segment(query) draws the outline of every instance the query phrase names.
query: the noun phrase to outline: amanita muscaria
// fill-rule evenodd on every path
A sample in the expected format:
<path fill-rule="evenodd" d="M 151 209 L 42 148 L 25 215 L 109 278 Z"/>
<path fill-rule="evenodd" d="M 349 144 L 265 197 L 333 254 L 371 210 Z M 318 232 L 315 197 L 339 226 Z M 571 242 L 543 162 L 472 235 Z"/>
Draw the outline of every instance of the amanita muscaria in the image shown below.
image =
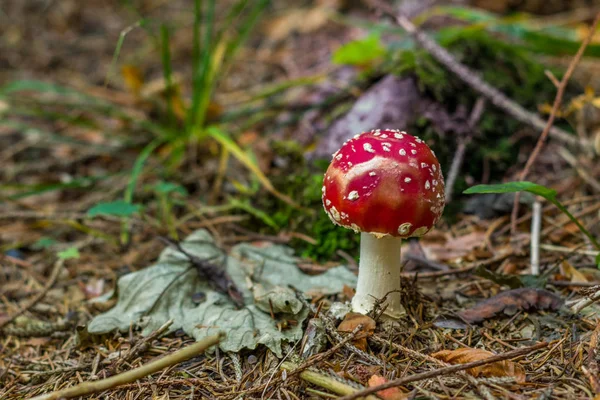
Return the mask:
<path fill-rule="evenodd" d="M 420 139 L 398 130 L 378 129 L 357 135 L 343 144 L 335 154 L 324 178 L 322 200 L 326 212 L 334 223 L 361 233 L 359 272 L 356 293 L 352 300 L 352 309 L 363 314 L 371 311 L 376 300 L 381 299 L 387 294 L 386 315 L 393 317 L 399 316 L 402 311 L 399 291 L 401 287 L 401 246 L 403 238 L 419 237 L 427 233 L 437 222 L 442 214 L 445 204 L 444 181 L 438 160 L 432 150 Z"/>

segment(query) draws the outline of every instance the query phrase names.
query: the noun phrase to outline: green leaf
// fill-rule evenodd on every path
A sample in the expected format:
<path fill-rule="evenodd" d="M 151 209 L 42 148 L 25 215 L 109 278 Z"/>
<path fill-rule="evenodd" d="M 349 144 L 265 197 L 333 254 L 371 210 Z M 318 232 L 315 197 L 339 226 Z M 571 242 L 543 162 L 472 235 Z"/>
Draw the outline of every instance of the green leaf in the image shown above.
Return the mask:
<path fill-rule="evenodd" d="M 596 256 L 595 261 L 597 265 L 599 269 L 600 267 L 600 253 Z"/>
<path fill-rule="evenodd" d="M 523 181 L 521 182 L 509 182 L 500 184 L 484 185 L 477 185 L 467 189 L 462 193 L 469 194 L 477 194 L 500 193 L 511 193 L 523 191 L 529 192 L 533 194 L 541 196 L 550 201 L 555 201 L 556 195 L 556 191 L 547 187 L 530 182 Z"/>
<path fill-rule="evenodd" d="M 332 58 L 333 63 L 344 65 L 356 65 L 358 66 L 368 64 L 374 61 L 384 55 L 386 51 L 380 41 L 380 38 L 378 34 L 371 34 L 365 38 L 347 43 L 335 51 Z"/>
<path fill-rule="evenodd" d="M 87 215 L 91 217 L 95 217 L 101 215 L 115 216 L 122 217 L 128 217 L 141 210 L 141 205 L 135 204 L 120 200 L 117 201 L 100 203 L 99 203 L 94 206 L 88 210 Z"/>
<path fill-rule="evenodd" d="M 80 255 L 78 248 L 75 247 L 71 247 L 57 253 L 58 258 L 64 260 L 73 259 L 77 259 L 81 256 Z"/>

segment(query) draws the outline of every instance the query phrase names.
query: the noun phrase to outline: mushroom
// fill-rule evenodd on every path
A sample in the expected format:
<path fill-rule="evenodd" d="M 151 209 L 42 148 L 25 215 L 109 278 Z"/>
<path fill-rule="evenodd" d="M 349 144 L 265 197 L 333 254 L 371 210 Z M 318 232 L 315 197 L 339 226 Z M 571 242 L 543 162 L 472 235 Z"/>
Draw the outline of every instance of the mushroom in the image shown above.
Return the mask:
<path fill-rule="evenodd" d="M 325 175 L 322 190 L 322 198 L 325 211 L 333 223 L 361 233 L 359 272 L 356 293 L 352 300 L 352 310 L 364 314 L 371 311 L 376 301 L 387 296 L 385 303 L 385 314 L 393 318 L 399 317 L 403 309 L 400 296 L 401 282 L 401 246 L 403 238 L 423 236 L 435 225 L 441 216 L 445 205 L 444 182 L 439 163 L 433 151 L 420 139 L 400 130 L 378 129 L 357 135 L 343 144 L 335 154 Z"/>

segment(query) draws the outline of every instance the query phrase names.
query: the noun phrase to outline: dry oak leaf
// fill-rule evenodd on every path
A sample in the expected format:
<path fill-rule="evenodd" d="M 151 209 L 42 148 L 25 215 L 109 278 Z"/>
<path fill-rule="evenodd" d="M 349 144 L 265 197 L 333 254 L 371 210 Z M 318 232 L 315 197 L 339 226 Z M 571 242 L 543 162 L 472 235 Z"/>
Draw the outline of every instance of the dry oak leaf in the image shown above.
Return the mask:
<path fill-rule="evenodd" d="M 371 318 L 360 313 L 350 312 L 345 317 L 343 321 L 339 324 L 338 329 L 339 332 L 352 332 L 359 324 L 363 326 L 357 334 L 353 342 L 356 347 L 366 352 L 367 344 L 367 337 L 372 335 L 376 327 L 376 322 Z"/>
<path fill-rule="evenodd" d="M 407 395 L 401 391 L 398 387 L 394 387 L 382 390 L 376 392 L 377 396 L 385 400 L 403 400 L 407 399 Z M 368 387 L 372 387 L 381 385 L 388 382 L 387 379 L 379 375 L 372 375 L 368 382 Z"/>
<path fill-rule="evenodd" d="M 524 383 L 526 379 L 525 370 L 520 364 L 506 360 L 468 369 L 465 371 L 475 377 L 513 377 L 517 383 Z M 444 350 L 431 354 L 431 356 L 447 363 L 452 364 L 463 364 L 485 359 L 494 355 L 494 353 L 482 349 L 464 348 L 453 350 Z"/>

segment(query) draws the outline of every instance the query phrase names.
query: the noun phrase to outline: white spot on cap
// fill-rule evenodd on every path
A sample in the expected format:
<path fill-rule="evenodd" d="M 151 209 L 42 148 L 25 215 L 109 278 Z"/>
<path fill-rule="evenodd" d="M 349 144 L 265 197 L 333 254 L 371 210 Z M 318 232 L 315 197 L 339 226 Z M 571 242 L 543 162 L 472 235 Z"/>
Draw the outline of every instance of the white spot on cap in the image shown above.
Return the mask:
<path fill-rule="evenodd" d="M 417 153 L 417 151 L 413 149 L 411 150 L 411 154 L 416 155 Z"/>
<path fill-rule="evenodd" d="M 351 191 L 348 195 L 348 199 L 352 201 L 357 200 L 359 197 L 358 191 L 354 190 L 356 191 Z"/>
<path fill-rule="evenodd" d="M 431 185 L 430 187 L 430 182 L 427 180 L 425 183 L 425 189 L 430 189 Z"/>
<path fill-rule="evenodd" d="M 404 135 L 403 137 L 403 134 L 399 133 L 395 133 L 394 136 L 395 138 L 399 139 L 403 139 Z"/>
<path fill-rule="evenodd" d="M 390 150 L 391 144 L 386 142 L 384 143 L 382 143 L 382 147 L 384 151 L 389 152 Z"/>
<path fill-rule="evenodd" d="M 427 168 L 428 166 L 428 164 L 423 162 L 421 164 L 421 168 Z"/>
<path fill-rule="evenodd" d="M 350 227 L 353 230 L 357 233 L 361 231 L 360 230 L 359 226 L 354 223 L 352 223 Z"/>
<path fill-rule="evenodd" d="M 353 163 L 351 162 L 347 162 L 347 165 L 350 167 L 354 166 L 353 165 Z"/>
<path fill-rule="evenodd" d="M 322 189 L 322 194 L 324 195 L 326 192 L 326 188 L 323 184 Z"/>
<path fill-rule="evenodd" d="M 331 205 L 331 201 L 328 199 L 326 199 L 325 202 L 326 206 L 330 206 Z"/>
<path fill-rule="evenodd" d="M 405 183 L 410 183 L 412 179 L 410 177 L 406 177 L 404 180 Z"/>
<path fill-rule="evenodd" d="M 398 227 L 398 232 L 400 235 L 404 235 L 408 234 L 408 233 L 412 227 L 412 224 L 407 222 L 402 224 Z"/>
<path fill-rule="evenodd" d="M 335 157 L 336 160 L 341 160 L 342 156 L 343 155 L 338 153 Z"/>
<path fill-rule="evenodd" d="M 337 222 L 339 222 L 340 218 L 340 215 L 338 211 L 335 206 L 330 209 L 330 211 L 331 217 Z"/>
<path fill-rule="evenodd" d="M 386 134 L 382 134 L 381 137 L 385 139 L 386 138 L 388 138 L 388 135 Z"/>
<path fill-rule="evenodd" d="M 410 144 L 412 147 L 416 147 L 416 144 L 415 143 L 411 143 Z"/>
<path fill-rule="evenodd" d="M 417 143 L 422 143 L 423 142 L 420 138 L 416 137 L 415 140 Z"/>
<path fill-rule="evenodd" d="M 375 151 L 370 143 L 364 143 L 363 145 L 363 149 L 368 152 L 373 153 L 375 153 Z"/>
<path fill-rule="evenodd" d="M 374 171 L 370 171 L 372 172 L 369 172 L 369 176 L 376 176 L 376 173 Z"/>
<path fill-rule="evenodd" d="M 406 156 L 406 152 L 405 149 L 400 149 L 399 154 L 403 156 Z"/>
<path fill-rule="evenodd" d="M 432 168 L 435 173 L 437 168 L 435 164 L 432 164 Z"/>

